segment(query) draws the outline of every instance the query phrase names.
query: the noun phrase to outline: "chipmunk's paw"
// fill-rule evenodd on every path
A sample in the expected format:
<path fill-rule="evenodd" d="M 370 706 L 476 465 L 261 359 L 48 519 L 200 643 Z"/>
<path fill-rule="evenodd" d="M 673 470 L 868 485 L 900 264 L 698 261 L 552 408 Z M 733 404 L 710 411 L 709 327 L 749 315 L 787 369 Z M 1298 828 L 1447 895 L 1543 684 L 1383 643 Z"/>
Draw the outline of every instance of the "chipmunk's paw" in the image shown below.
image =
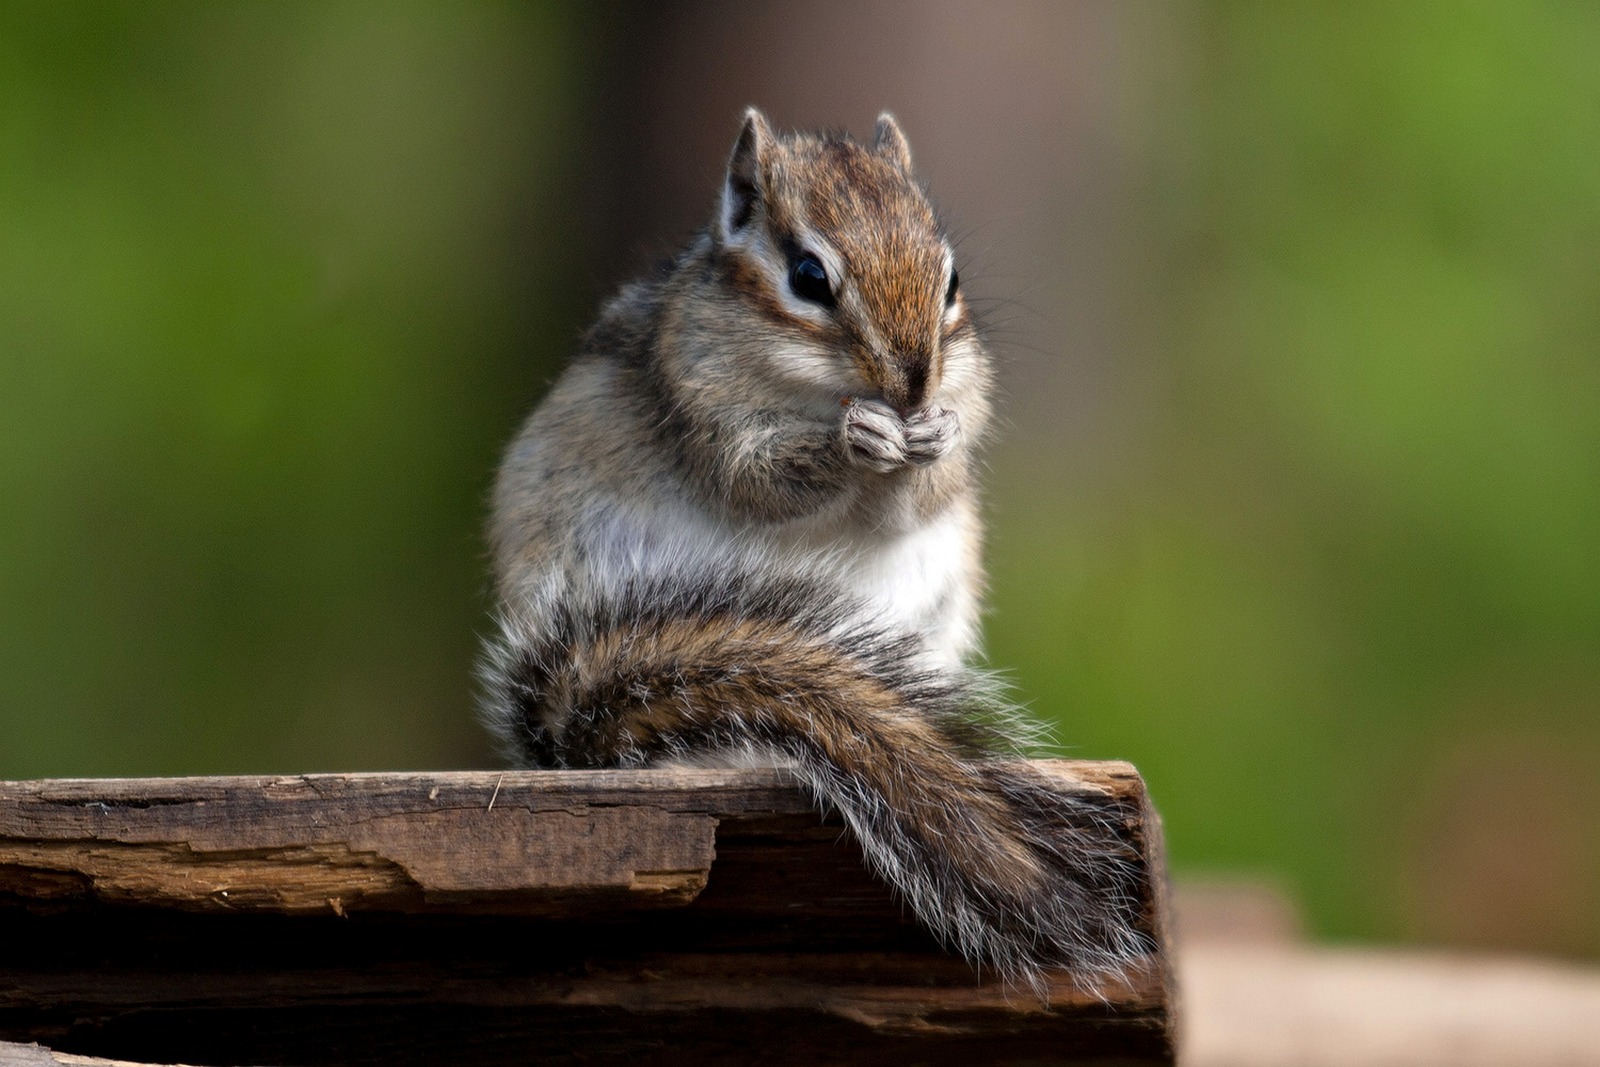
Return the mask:
<path fill-rule="evenodd" d="M 951 451 L 960 433 L 959 420 L 955 412 L 946 408 L 931 407 L 915 411 L 905 418 L 903 424 L 906 461 L 916 465 L 924 465 L 934 462 Z"/>
<path fill-rule="evenodd" d="M 907 449 L 905 427 L 897 413 L 888 404 L 875 400 L 851 400 L 846 402 L 843 432 L 847 453 L 854 462 L 880 473 L 888 473 L 903 467 L 907 461 Z"/>

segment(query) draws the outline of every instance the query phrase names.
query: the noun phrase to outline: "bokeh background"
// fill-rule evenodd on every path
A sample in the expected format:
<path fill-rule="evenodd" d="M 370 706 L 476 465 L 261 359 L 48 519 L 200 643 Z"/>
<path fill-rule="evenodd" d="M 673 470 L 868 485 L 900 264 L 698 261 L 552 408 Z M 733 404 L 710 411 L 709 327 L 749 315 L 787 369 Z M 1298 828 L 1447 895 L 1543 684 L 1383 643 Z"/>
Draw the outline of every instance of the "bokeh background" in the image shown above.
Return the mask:
<path fill-rule="evenodd" d="M 1600 158 L 1600 7 L 1585 4 L 819 3 L 800 5 L 13 3 L 0 8 L 0 778 L 486 766 L 492 758 L 472 719 L 471 665 L 487 607 L 481 520 L 495 456 L 609 288 L 684 239 L 710 211 L 742 106 L 758 102 L 780 125 L 868 130 L 879 108 L 895 110 L 957 238 L 963 283 L 982 303 L 1004 370 L 1008 424 L 990 454 L 991 656 L 1074 755 L 1137 761 L 1164 812 L 1179 876 L 1231 871 L 1274 880 L 1303 905 L 1314 933 L 1600 955 Z"/>

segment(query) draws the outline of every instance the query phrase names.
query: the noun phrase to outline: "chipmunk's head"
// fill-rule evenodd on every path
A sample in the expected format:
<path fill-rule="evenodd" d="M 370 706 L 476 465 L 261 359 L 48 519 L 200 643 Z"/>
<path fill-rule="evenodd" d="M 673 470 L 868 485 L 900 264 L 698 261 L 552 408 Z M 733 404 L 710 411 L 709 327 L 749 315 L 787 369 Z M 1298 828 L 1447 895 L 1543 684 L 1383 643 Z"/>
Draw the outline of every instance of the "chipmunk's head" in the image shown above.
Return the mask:
<path fill-rule="evenodd" d="M 732 291 L 755 312 L 776 324 L 792 342 L 772 350 L 773 372 L 835 394 L 879 397 L 905 413 L 929 404 L 966 349 L 976 345 L 950 246 L 912 171 L 909 145 L 892 115 L 879 116 L 870 146 L 843 136 L 775 135 L 761 112 L 749 109 L 729 163 L 719 217 L 714 227 L 718 263 Z"/>

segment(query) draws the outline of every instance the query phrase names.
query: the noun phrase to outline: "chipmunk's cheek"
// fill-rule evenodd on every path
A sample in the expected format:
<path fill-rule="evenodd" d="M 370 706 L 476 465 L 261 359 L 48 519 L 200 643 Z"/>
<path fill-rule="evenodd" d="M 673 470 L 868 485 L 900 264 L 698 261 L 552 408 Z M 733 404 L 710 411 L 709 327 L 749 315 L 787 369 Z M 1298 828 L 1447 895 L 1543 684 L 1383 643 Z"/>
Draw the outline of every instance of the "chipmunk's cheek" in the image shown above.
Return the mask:
<path fill-rule="evenodd" d="M 835 353 L 826 347 L 799 342 L 780 342 L 767 347 L 766 362 L 770 373 L 777 379 L 791 383 L 808 391 L 817 390 L 835 398 L 858 392 L 860 383 L 853 367 L 841 361 Z"/>
<path fill-rule="evenodd" d="M 985 388 L 987 360 L 982 350 L 973 339 L 964 337 L 944 342 L 939 354 L 939 373 L 937 381 L 928 398 L 930 404 L 941 404 L 947 407 L 975 389 Z"/>

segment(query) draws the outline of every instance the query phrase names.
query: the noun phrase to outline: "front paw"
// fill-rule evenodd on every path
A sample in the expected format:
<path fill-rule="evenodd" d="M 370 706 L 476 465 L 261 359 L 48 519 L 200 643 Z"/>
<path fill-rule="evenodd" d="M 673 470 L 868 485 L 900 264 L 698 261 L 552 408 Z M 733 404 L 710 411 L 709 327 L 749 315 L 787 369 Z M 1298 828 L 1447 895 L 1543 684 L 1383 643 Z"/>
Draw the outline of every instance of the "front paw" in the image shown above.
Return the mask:
<path fill-rule="evenodd" d="M 903 423 L 906 458 L 913 465 L 928 465 L 948 454 L 955 446 L 960 432 L 959 419 L 954 411 L 943 408 L 925 408 L 908 415 Z"/>
<path fill-rule="evenodd" d="M 843 431 L 847 454 L 855 462 L 879 473 L 889 473 L 904 466 L 908 460 L 905 427 L 897 413 L 888 404 L 875 400 L 853 400 L 847 403 Z"/>

